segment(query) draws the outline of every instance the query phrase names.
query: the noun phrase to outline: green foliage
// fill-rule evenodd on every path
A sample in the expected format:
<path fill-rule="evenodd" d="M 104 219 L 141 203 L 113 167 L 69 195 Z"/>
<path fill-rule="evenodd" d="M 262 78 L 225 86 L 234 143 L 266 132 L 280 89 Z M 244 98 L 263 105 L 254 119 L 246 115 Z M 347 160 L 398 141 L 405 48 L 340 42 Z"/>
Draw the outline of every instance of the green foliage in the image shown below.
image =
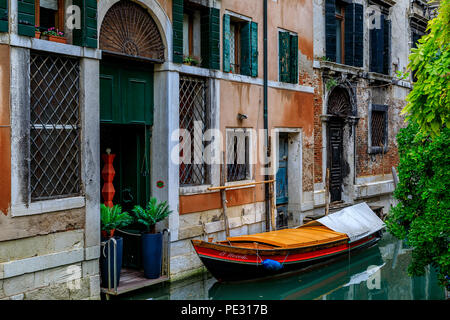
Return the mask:
<path fill-rule="evenodd" d="M 326 83 L 326 88 L 328 92 L 330 90 L 338 84 L 338 81 L 335 79 L 334 78 L 330 78 Z"/>
<path fill-rule="evenodd" d="M 411 92 L 407 98 L 408 103 L 402 112 L 407 115 L 407 120 L 415 120 L 420 126 L 421 131 L 432 136 L 438 135 L 444 127 L 448 124 L 450 115 L 449 111 L 450 105 L 449 91 L 450 81 L 450 0 L 442 0 L 440 3 L 439 13 L 437 17 L 429 21 L 427 28 L 428 33 L 419 39 L 417 48 L 413 49 L 409 57 L 409 63 L 408 67 L 415 72 L 416 81 Z"/>
<path fill-rule="evenodd" d="M 450 274 L 450 179 L 450 129 L 445 127 L 441 130 L 441 134 L 432 138 L 419 130 L 418 123 L 410 122 L 406 128 L 400 130 L 397 138 L 400 162 L 398 167 L 399 175 L 399 182 L 393 196 L 400 201 L 398 205 L 391 209 L 386 221 L 388 229 L 393 235 L 400 239 L 406 239 L 408 245 L 413 248 L 412 253 L 412 261 L 408 268 L 408 274 L 417 276 L 424 275 L 424 267 L 431 264 L 438 272 L 441 285 L 450 285 L 444 277 Z"/>
<path fill-rule="evenodd" d="M 101 204 L 100 208 L 101 210 L 101 230 L 104 231 L 109 232 L 114 229 L 126 226 L 132 222 L 133 218 L 126 212 L 122 212 L 122 209 L 120 205 L 115 205 L 111 208 Z"/>
<path fill-rule="evenodd" d="M 152 197 L 149 201 L 145 208 L 145 209 L 138 205 L 136 205 L 133 209 L 135 216 L 136 222 L 140 224 L 145 228 L 147 232 L 152 232 L 155 224 L 160 221 L 166 218 L 173 211 L 169 210 L 169 207 L 166 201 L 158 203 L 156 198 Z"/>

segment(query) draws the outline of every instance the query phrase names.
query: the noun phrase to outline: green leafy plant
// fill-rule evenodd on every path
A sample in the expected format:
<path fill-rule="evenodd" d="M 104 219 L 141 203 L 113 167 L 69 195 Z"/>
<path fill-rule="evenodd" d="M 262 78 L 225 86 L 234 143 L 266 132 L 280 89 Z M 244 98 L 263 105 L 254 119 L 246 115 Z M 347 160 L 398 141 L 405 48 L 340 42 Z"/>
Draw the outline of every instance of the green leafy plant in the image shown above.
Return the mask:
<path fill-rule="evenodd" d="M 450 191 L 450 131 L 449 127 L 442 129 L 440 135 L 433 138 L 420 131 L 417 123 L 410 122 L 406 128 L 400 130 L 397 139 L 400 159 L 398 168 L 399 176 L 399 182 L 394 192 L 394 197 L 400 202 L 391 209 L 387 217 L 386 222 L 389 232 L 400 239 L 405 239 L 408 246 L 412 248 L 412 259 L 408 269 L 409 276 L 420 276 L 424 274 L 426 265 L 432 265 L 437 271 L 441 285 L 449 286 L 449 282 L 447 277 L 450 273 Z"/>
<path fill-rule="evenodd" d="M 108 207 L 104 204 L 101 204 L 100 206 L 101 228 L 103 235 L 107 235 L 112 236 L 115 229 L 126 226 L 132 222 L 133 218 L 126 212 L 122 212 L 122 207 L 119 205 L 115 205 L 112 207 Z"/>
<path fill-rule="evenodd" d="M 336 79 L 332 78 L 328 79 L 326 83 L 326 87 L 328 91 L 334 87 L 338 84 L 338 81 Z"/>
<path fill-rule="evenodd" d="M 428 22 L 427 33 L 418 40 L 417 48 L 412 49 L 409 58 L 408 68 L 413 71 L 416 79 L 412 89 L 407 98 L 408 103 L 403 110 L 408 120 L 415 120 L 419 125 L 421 131 L 432 136 L 437 135 L 448 122 L 450 119 L 450 99 L 449 95 L 450 63 L 450 19 L 450 0 L 440 0 L 439 12 L 437 16 Z"/>
<path fill-rule="evenodd" d="M 51 36 L 62 37 L 64 36 L 64 32 L 59 31 L 54 27 L 52 27 L 42 33 L 45 36 Z"/>
<path fill-rule="evenodd" d="M 183 59 L 183 63 L 189 64 L 195 66 L 199 64 L 200 62 L 194 57 L 189 56 L 185 56 Z"/>
<path fill-rule="evenodd" d="M 152 197 L 146 205 L 145 209 L 138 205 L 135 206 L 132 211 L 134 212 L 135 216 L 136 222 L 140 224 L 145 228 L 146 232 L 153 233 L 155 232 L 155 224 L 160 221 L 166 218 L 173 211 L 169 210 L 169 207 L 166 201 L 158 203 L 156 198 Z"/>

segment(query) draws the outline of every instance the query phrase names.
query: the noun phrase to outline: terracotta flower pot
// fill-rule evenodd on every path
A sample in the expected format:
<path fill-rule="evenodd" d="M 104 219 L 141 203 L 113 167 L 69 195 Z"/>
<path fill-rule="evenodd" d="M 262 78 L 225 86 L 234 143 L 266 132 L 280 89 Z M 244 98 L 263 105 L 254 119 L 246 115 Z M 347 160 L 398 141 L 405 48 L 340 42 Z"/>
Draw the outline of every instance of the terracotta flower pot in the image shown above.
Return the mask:
<path fill-rule="evenodd" d="M 41 33 L 42 32 L 35 31 L 35 38 L 40 39 Z"/>
<path fill-rule="evenodd" d="M 114 236 L 115 229 L 111 230 L 110 230 L 109 235 L 108 232 L 103 230 L 101 231 L 101 235 L 105 238 L 109 238 Z"/>
<path fill-rule="evenodd" d="M 65 43 L 67 42 L 67 38 L 63 37 L 49 35 L 48 37 L 50 41 L 62 43 L 66 44 Z"/>

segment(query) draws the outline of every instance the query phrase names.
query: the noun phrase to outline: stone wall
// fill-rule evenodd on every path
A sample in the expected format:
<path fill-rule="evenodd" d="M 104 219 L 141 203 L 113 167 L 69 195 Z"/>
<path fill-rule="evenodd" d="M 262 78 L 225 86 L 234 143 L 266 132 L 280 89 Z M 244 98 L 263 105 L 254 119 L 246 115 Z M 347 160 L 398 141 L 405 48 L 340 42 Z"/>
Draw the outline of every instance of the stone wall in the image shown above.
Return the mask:
<path fill-rule="evenodd" d="M 85 249 L 83 228 L 69 231 L 60 232 L 14 240 L 4 241 L 0 243 L 0 299 L 24 300 L 43 299 L 100 299 L 100 282 L 98 258 L 99 252 Z"/>

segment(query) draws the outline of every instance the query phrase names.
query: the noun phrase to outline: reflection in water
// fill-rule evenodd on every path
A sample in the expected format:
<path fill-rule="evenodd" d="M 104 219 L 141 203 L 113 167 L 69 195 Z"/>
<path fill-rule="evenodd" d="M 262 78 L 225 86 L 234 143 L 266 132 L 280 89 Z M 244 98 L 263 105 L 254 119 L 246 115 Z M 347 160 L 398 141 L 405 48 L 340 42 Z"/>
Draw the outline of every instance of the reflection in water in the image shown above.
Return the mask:
<path fill-rule="evenodd" d="M 438 286 L 436 272 L 429 267 L 424 277 L 408 277 L 406 270 L 411 258 L 411 251 L 400 241 L 386 233 L 377 245 L 339 261 L 317 269 L 276 278 L 249 282 L 229 283 L 219 283 L 207 273 L 184 281 L 160 286 L 129 295 L 122 298 L 129 299 L 204 299 L 221 300 L 225 299 L 240 300 L 256 300 L 260 299 L 269 300 L 310 300 L 314 299 L 335 300 L 347 300 L 438 299 L 444 299 L 444 290 Z"/>

